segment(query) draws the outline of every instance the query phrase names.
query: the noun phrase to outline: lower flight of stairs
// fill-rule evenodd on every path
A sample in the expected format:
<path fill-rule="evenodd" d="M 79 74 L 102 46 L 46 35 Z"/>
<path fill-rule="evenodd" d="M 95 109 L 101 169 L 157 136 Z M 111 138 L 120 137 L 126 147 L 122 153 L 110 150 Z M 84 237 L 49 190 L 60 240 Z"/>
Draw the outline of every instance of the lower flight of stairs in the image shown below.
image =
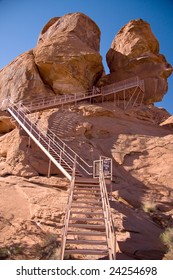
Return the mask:
<path fill-rule="evenodd" d="M 65 259 L 73 257 L 76 255 L 83 255 L 82 258 L 85 259 L 92 259 L 94 255 L 96 258 L 103 257 L 108 259 L 109 250 L 107 242 L 106 232 L 105 221 L 104 213 L 102 205 L 102 200 L 99 183 L 97 179 L 77 178 L 75 184 L 70 212 L 65 249 L 64 254 Z"/>

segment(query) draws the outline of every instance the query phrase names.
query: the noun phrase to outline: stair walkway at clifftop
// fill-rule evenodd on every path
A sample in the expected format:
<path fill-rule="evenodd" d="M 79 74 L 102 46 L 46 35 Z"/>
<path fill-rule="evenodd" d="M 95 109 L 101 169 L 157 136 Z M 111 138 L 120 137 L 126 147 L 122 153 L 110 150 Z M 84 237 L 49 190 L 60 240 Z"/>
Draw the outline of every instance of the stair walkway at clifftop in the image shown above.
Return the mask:
<path fill-rule="evenodd" d="M 140 88 L 138 94 L 134 100 L 136 102 L 140 92 L 144 92 L 143 81 L 136 78 L 101 88 L 99 92 L 95 91 L 87 93 L 70 96 L 64 96 L 63 98 L 45 99 L 34 101 L 32 103 L 18 104 L 13 104 L 10 100 L 7 106 L 7 110 L 27 133 L 31 138 L 57 167 L 70 181 L 70 189 L 62 236 L 61 260 L 70 255 L 87 255 L 88 259 L 95 255 L 105 257 L 111 259 L 115 259 L 116 254 L 115 241 L 115 234 L 106 186 L 105 179 L 105 175 L 103 169 L 104 159 L 102 158 L 90 165 L 86 162 L 67 145 L 63 140 L 58 137 L 48 128 L 46 132 L 38 127 L 32 120 L 29 115 L 32 112 L 55 107 L 97 97 L 102 97 L 120 92 L 129 89 L 135 89 Z M 111 171 L 106 176 L 108 178 L 112 176 Z M 111 163 L 111 159 L 106 159 L 107 162 Z M 97 168 L 95 168 L 97 162 Z"/>
<path fill-rule="evenodd" d="M 130 105 L 134 106 L 142 103 L 144 95 L 144 81 L 139 79 L 139 77 L 135 77 L 105 86 L 99 88 L 95 88 L 91 91 L 87 91 L 74 94 L 70 95 L 64 95 L 61 97 L 58 96 L 49 98 L 37 98 L 30 102 L 25 102 L 24 105 L 32 112 L 53 108 L 60 106 L 63 107 L 63 105 L 72 104 L 76 104 L 79 102 L 86 100 L 92 100 L 100 97 L 103 102 L 106 97 L 113 95 L 114 101 L 118 107 L 120 100 L 123 100 L 124 106 L 124 110 Z"/>

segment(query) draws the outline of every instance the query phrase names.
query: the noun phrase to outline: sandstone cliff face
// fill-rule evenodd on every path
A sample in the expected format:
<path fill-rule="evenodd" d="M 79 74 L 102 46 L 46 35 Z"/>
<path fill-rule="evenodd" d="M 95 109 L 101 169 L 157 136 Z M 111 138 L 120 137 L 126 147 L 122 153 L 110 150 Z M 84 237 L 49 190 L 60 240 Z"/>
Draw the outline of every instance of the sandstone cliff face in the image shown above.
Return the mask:
<path fill-rule="evenodd" d="M 47 88 L 40 77 L 39 73 L 35 64 L 32 50 L 19 56 L 13 61 L 8 65 L 0 71 L 0 99 L 3 100 L 10 97 L 13 102 L 17 102 L 21 100 L 28 100 L 47 95 L 47 94 L 51 95 L 51 89 Z M 4 105 L 6 105 L 5 103 L 4 101 Z"/>
<path fill-rule="evenodd" d="M 167 79 L 173 71 L 171 65 L 167 62 L 165 56 L 159 53 L 159 43 L 152 32 L 149 24 L 143 20 L 139 19 L 140 20 L 132 20 L 120 30 L 113 40 L 111 47 L 106 56 L 108 65 L 110 70 L 110 74 L 107 78 L 107 82 L 111 83 L 125 79 L 127 79 L 134 76 L 138 76 L 142 79 L 144 79 L 145 85 L 145 95 L 144 102 L 149 103 L 161 101 L 168 88 Z"/>
<path fill-rule="evenodd" d="M 158 119 L 159 109 L 144 106 L 139 109 L 130 109 L 125 112 L 113 106 L 111 101 L 103 104 L 74 106 L 64 112 L 57 109 L 45 111 L 39 115 L 39 125 L 53 129 L 54 120 L 58 118 L 60 125 L 56 129 L 57 135 L 62 137 L 77 153 L 89 163 L 93 160 L 98 159 L 100 154 L 113 157 L 113 199 L 111 203 L 113 218 L 116 229 L 117 239 L 121 253 L 118 258 L 133 259 L 162 259 L 166 250 L 160 240 L 160 235 L 166 226 L 173 226 L 173 214 L 172 210 L 173 202 L 172 170 L 173 164 L 173 129 L 158 125 Z M 23 132 L 16 129 L 0 137 L 0 150 L 1 190 L 4 198 L 0 204 L 5 219 L 0 221 L 3 229 L 1 238 L 3 239 L 8 231 L 8 237 L 3 244 L 13 249 L 10 255 L 5 258 L 42 258 L 42 249 L 37 253 L 34 249 L 34 244 L 38 243 L 44 251 L 50 243 L 57 227 L 61 227 L 59 220 L 62 221 L 65 204 L 61 209 L 60 204 L 67 200 L 59 195 L 66 195 L 65 191 L 61 193 L 56 191 L 59 184 L 66 184 L 66 180 L 59 177 L 58 171 L 52 169 L 51 174 L 58 174 L 55 178 L 46 179 L 43 175 L 47 175 L 48 162 L 40 150 L 33 144 Z M 142 210 L 148 204 L 155 205 L 155 210 L 151 215 Z M 170 116 L 161 110 L 160 122 Z M 21 251 L 18 255 L 14 255 L 14 248 L 20 244 Z M 20 203 L 23 196 L 22 215 L 15 203 Z M 53 248 L 57 247 L 54 235 L 51 253 L 53 255 Z M 10 194 L 15 197 L 15 201 L 10 199 Z M 30 249 L 24 254 L 26 246 Z M 4 205 L 4 199 L 10 204 Z M 30 235 L 34 236 L 32 243 Z M 57 183 L 50 182 L 57 179 Z M 61 121 L 67 119 L 67 123 Z M 15 216 L 9 216 L 9 212 Z M 48 239 L 51 234 L 51 240 Z"/>
<path fill-rule="evenodd" d="M 55 93 L 66 93 L 79 92 L 91 88 L 101 76 L 103 72 L 102 58 L 99 53 L 100 43 L 100 31 L 96 24 L 91 19 L 85 15 L 80 13 L 75 13 L 73 14 L 68 14 L 62 17 L 51 19 L 43 29 L 39 37 L 37 46 L 34 50 L 35 61 L 39 69 L 39 71 L 44 81 L 52 88 Z"/>

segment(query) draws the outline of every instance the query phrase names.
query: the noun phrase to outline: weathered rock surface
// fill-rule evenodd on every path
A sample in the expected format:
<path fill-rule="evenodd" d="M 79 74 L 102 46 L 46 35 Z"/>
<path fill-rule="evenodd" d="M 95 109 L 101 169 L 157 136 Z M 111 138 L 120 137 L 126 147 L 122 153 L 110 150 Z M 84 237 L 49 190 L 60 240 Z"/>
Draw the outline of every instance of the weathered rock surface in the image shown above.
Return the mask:
<path fill-rule="evenodd" d="M 9 98 L 14 102 L 31 100 L 43 96 L 51 96 L 57 93 L 68 93 L 79 92 L 91 88 L 98 80 L 101 76 L 103 72 L 102 58 L 99 53 L 100 43 L 100 31 L 96 24 L 88 17 L 80 13 L 73 14 L 68 14 L 59 18 L 54 18 L 49 21 L 43 29 L 39 37 L 38 43 L 35 49 L 22 54 L 1 70 L 0 71 L 0 100 L 4 100 L 0 107 L 3 109 L 8 105 L 5 99 Z"/>
<path fill-rule="evenodd" d="M 160 126 L 162 126 L 166 128 L 172 129 L 173 131 L 173 116 L 171 116 L 164 121 L 160 123 Z"/>
<path fill-rule="evenodd" d="M 40 126 L 53 128 L 54 120 L 58 118 L 64 118 L 65 113 L 70 126 L 62 123 L 55 128 L 58 136 L 63 130 L 63 136 L 73 149 L 89 163 L 100 155 L 111 156 L 113 160 L 113 200 L 111 204 L 113 216 L 117 234 L 117 239 L 120 249 L 117 258 L 122 259 L 162 259 L 166 250 L 160 240 L 160 235 L 164 230 L 166 226 L 173 227 L 173 214 L 172 210 L 173 202 L 172 170 L 173 166 L 173 136 L 171 131 L 157 124 L 168 116 L 160 109 L 160 118 L 158 118 L 159 110 L 152 106 L 141 107 L 142 114 L 137 114 L 137 109 L 124 111 L 114 107 L 113 103 L 107 102 L 96 105 L 81 105 L 72 107 L 64 113 L 55 109 L 36 114 Z M 54 194 L 50 195 L 50 180 L 43 177 L 32 177 L 40 174 L 47 174 L 48 162 L 42 152 L 32 144 L 28 146 L 28 137 L 16 128 L 12 131 L 0 137 L 1 165 L 1 175 L 6 176 L 1 181 L 1 189 L 4 194 L 3 201 L 7 201 L 10 191 L 15 200 L 15 206 L 12 201 L 5 206 L 0 199 L 1 211 L 6 220 L 3 220 L 3 237 L 7 231 L 9 237 L 1 248 L 14 248 L 7 258 L 44 258 L 41 252 L 51 243 L 51 253 L 57 245 L 53 237 L 53 243 L 46 241 L 58 226 L 52 217 L 56 214 L 62 216 L 52 202 L 52 198 L 59 204 L 59 196 L 55 199 Z M 20 237 L 23 243 L 31 243 L 29 255 L 23 254 L 22 250 L 25 246 L 19 246 L 21 253 L 14 254 L 19 242 Z M 16 201 L 20 201 L 17 194 L 26 196 L 21 218 L 20 210 L 16 205 Z M 148 204 L 155 209 L 152 214 L 144 212 Z M 15 185 L 15 192 L 7 186 L 7 180 Z M 34 250 L 36 242 L 41 248 L 38 255 Z M 16 218 L 7 217 L 9 212 L 8 205 L 11 205 L 11 212 Z M 35 222 L 46 230 L 43 235 Z M 28 233 L 28 238 L 23 235 L 23 227 Z M 64 179 L 56 177 L 63 185 Z M 21 175 L 20 181 L 13 175 Z M 32 242 L 30 234 L 34 236 Z M 48 210 L 41 211 L 42 207 Z M 30 214 L 28 209 L 32 209 Z M 14 243 L 14 247 L 10 245 Z"/>
<path fill-rule="evenodd" d="M 0 115 L 0 134 L 3 134 L 9 132 L 15 128 L 15 123 L 13 119 L 8 116 L 4 115 Z"/>
<path fill-rule="evenodd" d="M 28 100 L 37 98 L 37 97 L 49 95 L 53 94 L 49 88 L 45 86 L 45 85 L 41 79 L 39 73 L 35 64 L 32 50 L 19 56 L 9 64 L 0 71 L 0 99 L 5 100 L 7 98 L 11 98 L 11 101 L 16 102 L 23 100 Z M 5 108 L 7 104 L 4 100 L 4 106 Z"/>
<path fill-rule="evenodd" d="M 34 51 L 35 60 L 43 80 L 52 88 L 55 93 L 66 93 L 79 92 L 91 88 L 98 80 L 101 76 L 103 72 L 102 58 L 99 53 L 100 43 L 100 31 L 97 25 L 86 15 L 79 13 L 65 15 L 59 18 L 53 18 L 44 27 L 39 37 L 37 45 Z"/>
<path fill-rule="evenodd" d="M 139 19 L 140 20 L 132 20 L 120 30 L 113 40 L 111 47 L 108 52 L 106 56 L 108 65 L 110 70 L 110 75 L 107 76 L 107 83 L 111 83 L 130 78 L 134 76 L 139 76 L 139 78 L 144 79 L 145 85 L 145 95 L 144 102 L 149 103 L 161 101 L 168 88 L 167 79 L 169 77 L 173 70 L 171 66 L 163 55 L 159 53 L 159 43 L 152 32 L 149 24 L 143 20 Z"/>
<path fill-rule="evenodd" d="M 5 178 L 0 177 L 0 228 L 1 232 L 0 241 L 0 259 L 50 259 L 53 254 L 55 258 L 59 259 L 59 252 L 61 228 L 62 228 L 65 206 L 67 202 L 68 186 L 68 182 L 54 177 L 49 178 L 43 178 L 33 177 L 29 179 L 13 176 L 9 176 Z"/>
<path fill-rule="evenodd" d="M 47 175 L 48 173 L 49 160 L 48 159 L 43 152 L 41 152 L 37 145 L 27 136 L 24 131 L 16 128 L 12 131 L 1 136 L 0 139 L 0 176 L 14 175 L 27 177 L 41 175 Z M 52 163 L 50 173 L 52 174 L 59 174 L 59 170 Z"/>

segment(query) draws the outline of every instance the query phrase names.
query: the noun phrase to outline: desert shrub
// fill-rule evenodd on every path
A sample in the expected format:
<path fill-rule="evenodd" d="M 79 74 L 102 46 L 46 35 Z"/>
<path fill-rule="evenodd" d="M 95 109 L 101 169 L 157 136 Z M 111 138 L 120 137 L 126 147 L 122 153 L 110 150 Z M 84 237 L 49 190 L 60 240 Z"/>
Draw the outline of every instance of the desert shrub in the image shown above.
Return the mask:
<path fill-rule="evenodd" d="M 149 213 L 147 212 L 152 213 L 156 211 L 156 204 L 154 202 L 150 201 L 147 201 L 143 203 L 142 206 L 143 211 Z"/>
<path fill-rule="evenodd" d="M 168 248 L 173 248 L 173 228 L 167 228 L 161 235 L 161 239 L 164 245 Z"/>
<path fill-rule="evenodd" d="M 162 233 L 160 237 L 161 237 L 161 240 L 163 243 L 167 248 L 167 253 L 165 255 L 165 259 L 172 260 L 173 260 L 173 228 L 168 228 L 165 230 L 166 231 Z"/>

